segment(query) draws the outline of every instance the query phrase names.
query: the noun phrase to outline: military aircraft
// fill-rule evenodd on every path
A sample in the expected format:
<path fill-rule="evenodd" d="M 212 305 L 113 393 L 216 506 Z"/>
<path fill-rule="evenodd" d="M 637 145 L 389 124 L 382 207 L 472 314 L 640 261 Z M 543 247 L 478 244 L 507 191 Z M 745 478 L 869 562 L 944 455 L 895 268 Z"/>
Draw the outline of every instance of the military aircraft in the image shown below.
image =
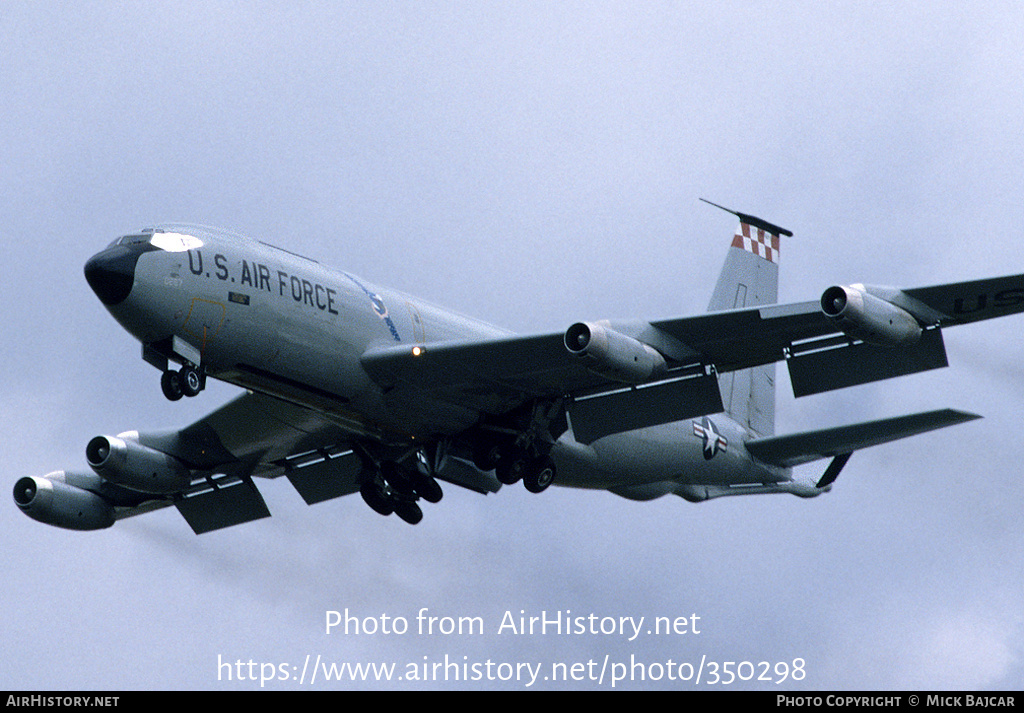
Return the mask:
<path fill-rule="evenodd" d="M 77 531 L 105 528 L 127 517 L 174 505 L 197 534 L 270 516 L 253 478 L 286 477 L 309 505 L 358 491 L 372 509 L 416 524 L 422 517 L 421 502 L 439 502 L 444 482 L 488 494 L 522 480 L 531 493 L 552 485 L 602 489 L 639 501 L 675 494 L 694 502 L 728 495 L 782 493 L 811 497 L 829 490 L 853 451 L 979 417 L 947 409 L 781 436 L 774 434 L 775 362 L 786 361 L 796 397 L 947 366 L 941 328 L 1024 311 L 1024 275 L 905 290 L 856 284 L 828 287 L 817 301 L 777 305 L 779 241 L 793 233 L 753 216 L 726 209 L 740 220 L 706 314 L 655 321 L 580 321 L 557 333 L 518 335 L 443 309 L 264 242 L 208 227 L 170 223 L 119 238 L 85 263 L 85 278 L 107 310 L 142 346 L 142 358 L 160 371 L 162 393 L 171 400 L 200 395 L 210 377 L 247 390 L 194 424 L 178 429 L 96 436 L 85 446 L 88 467 L 17 480 L 14 501 L 30 518 Z M 794 467 L 820 459 L 832 459 L 821 475 L 797 477 Z"/>

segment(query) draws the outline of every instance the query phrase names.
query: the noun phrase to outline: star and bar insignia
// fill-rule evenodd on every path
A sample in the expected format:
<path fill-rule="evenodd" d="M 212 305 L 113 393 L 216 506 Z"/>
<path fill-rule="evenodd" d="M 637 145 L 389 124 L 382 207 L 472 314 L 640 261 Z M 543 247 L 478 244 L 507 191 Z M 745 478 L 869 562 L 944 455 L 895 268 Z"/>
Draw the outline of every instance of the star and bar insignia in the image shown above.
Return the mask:
<path fill-rule="evenodd" d="M 718 453 L 726 450 L 728 443 L 727 439 L 718 433 L 713 423 L 709 418 L 704 417 L 701 422 L 693 421 L 693 434 L 703 439 L 703 455 L 706 460 L 710 460 Z"/>

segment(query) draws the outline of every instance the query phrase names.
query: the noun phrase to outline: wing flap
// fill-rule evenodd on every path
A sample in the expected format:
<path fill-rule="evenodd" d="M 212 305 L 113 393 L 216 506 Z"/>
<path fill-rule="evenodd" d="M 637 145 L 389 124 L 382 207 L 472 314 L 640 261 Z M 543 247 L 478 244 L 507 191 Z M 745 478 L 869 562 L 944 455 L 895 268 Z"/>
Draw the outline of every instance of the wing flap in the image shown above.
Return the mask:
<path fill-rule="evenodd" d="M 799 345 L 803 351 L 795 350 L 787 362 L 794 395 L 800 397 L 944 367 L 948 364 L 943 338 L 939 328 L 923 331 L 921 339 L 915 344 L 902 347 L 879 346 L 861 342 L 852 342 L 847 338 L 840 339 L 836 345 L 814 351 L 815 343 Z"/>
<path fill-rule="evenodd" d="M 723 411 L 723 405 L 717 379 L 714 375 L 681 379 L 608 393 L 574 401 L 568 408 L 574 436 L 578 443 L 589 444 L 606 435 Z"/>
<path fill-rule="evenodd" d="M 197 493 L 176 498 L 174 504 L 193 530 L 197 535 L 262 518 L 269 517 L 270 513 L 260 493 L 251 479 L 246 478 L 229 483 L 215 482 L 211 483 L 209 488 Z"/>
<path fill-rule="evenodd" d="M 791 467 L 821 459 L 840 456 L 860 449 L 883 444 L 911 436 L 981 418 L 976 414 L 950 409 L 943 409 L 844 426 L 785 435 L 753 439 L 745 443 L 748 452 L 763 463 L 783 467 Z"/>
<path fill-rule="evenodd" d="M 359 491 L 358 478 L 363 467 L 362 461 L 355 452 L 350 451 L 337 457 L 332 458 L 326 457 L 321 461 L 286 469 L 286 477 L 307 504 L 311 505 Z"/>

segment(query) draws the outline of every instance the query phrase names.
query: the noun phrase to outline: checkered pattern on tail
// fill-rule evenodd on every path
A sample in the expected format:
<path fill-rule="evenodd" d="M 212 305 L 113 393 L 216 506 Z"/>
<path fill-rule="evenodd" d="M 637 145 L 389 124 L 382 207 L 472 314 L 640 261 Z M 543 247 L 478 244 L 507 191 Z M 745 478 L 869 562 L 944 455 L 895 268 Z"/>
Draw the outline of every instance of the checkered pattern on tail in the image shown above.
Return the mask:
<path fill-rule="evenodd" d="M 768 261 L 774 263 L 779 263 L 779 254 L 780 240 L 779 236 L 761 228 L 757 228 L 741 222 L 738 227 L 731 246 L 751 252 Z"/>

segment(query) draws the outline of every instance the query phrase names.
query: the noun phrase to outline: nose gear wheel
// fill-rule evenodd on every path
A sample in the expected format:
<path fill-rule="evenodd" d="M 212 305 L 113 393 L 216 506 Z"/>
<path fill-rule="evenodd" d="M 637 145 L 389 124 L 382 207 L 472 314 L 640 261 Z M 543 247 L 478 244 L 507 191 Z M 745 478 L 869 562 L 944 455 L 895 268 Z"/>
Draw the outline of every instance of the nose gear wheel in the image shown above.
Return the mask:
<path fill-rule="evenodd" d="M 190 364 L 187 364 L 177 371 L 168 369 L 162 373 L 160 382 L 162 392 L 167 399 L 173 401 L 179 400 L 184 396 L 193 397 L 199 394 L 205 387 L 205 376 L 200 369 Z"/>

